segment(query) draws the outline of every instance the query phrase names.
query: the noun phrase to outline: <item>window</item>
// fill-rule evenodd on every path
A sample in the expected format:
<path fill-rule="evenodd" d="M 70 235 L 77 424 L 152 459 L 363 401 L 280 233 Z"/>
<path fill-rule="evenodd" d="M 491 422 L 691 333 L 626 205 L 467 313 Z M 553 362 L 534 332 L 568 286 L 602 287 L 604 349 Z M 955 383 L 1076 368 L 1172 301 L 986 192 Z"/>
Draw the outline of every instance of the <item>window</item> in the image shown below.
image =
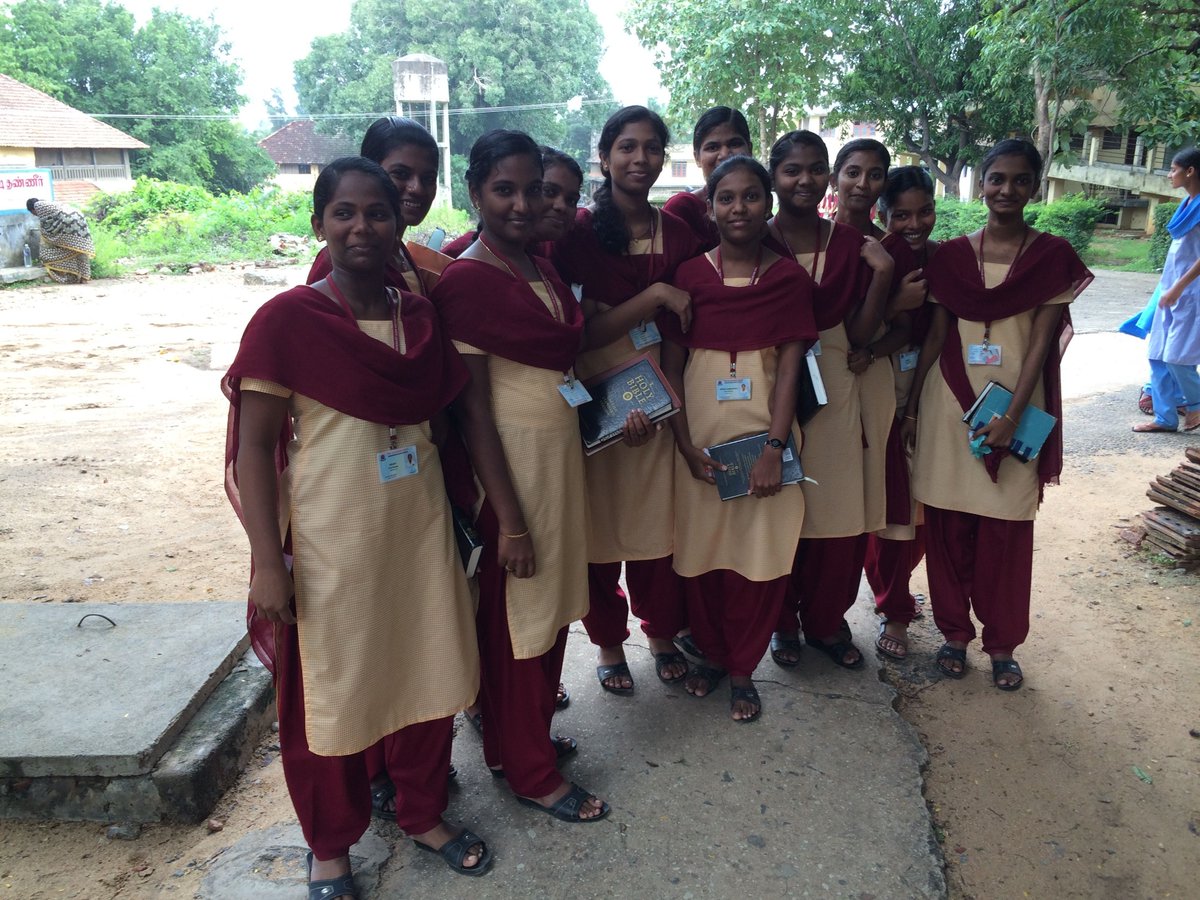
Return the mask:
<path fill-rule="evenodd" d="M 685 178 L 687 175 L 687 161 L 671 161 L 671 176 L 675 178 Z"/>
<path fill-rule="evenodd" d="M 1110 129 L 1105 129 L 1102 138 L 1101 150 L 1116 150 L 1123 149 L 1125 142 L 1125 135 Z"/>
<path fill-rule="evenodd" d="M 311 164 L 301 163 L 297 165 L 297 174 L 311 174 Z"/>
<path fill-rule="evenodd" d="M 867 138 L 876 136 L 876 126 L 874 123 L 855 122 L 852 127 L 852 138 Z"/>
<path fill-rule="evenodd" d="M 834 128 L 828 124 L 828 117 L 821 116 L 818 121 L 819 135 L 824 139 L 831 139 L 834 135 Z"/>
<path fill-rule="evenodd" d="M 35 148 L 35 165 L 42 167 L 62 166 L 62 155 L 60 149 L 48 148 Z"/>

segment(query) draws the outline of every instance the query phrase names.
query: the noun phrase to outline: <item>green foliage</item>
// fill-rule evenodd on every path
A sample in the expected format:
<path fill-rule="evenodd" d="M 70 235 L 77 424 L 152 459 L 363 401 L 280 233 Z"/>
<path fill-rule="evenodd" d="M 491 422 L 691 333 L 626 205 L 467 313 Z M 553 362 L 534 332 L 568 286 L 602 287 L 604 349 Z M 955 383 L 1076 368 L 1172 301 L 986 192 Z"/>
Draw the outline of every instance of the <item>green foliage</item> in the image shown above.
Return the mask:
<path fill-rule="evenodd" d="M 405 233 L 405 240 L 420 243 L 426 243 L 435 228 L 441 227 L 445 232 L 447 242 L 475 228 L 474 220 L 464 211 L 453 207 L 435 206 L 420 225 L 409 228 Z"/>
<path fill-rule="evenodd" d="M 363 118 L 340 122 L 337 127 L 359 136 L 372 119 L 393 110 L 392 60 L 417 51 L 430 54 L 448 63 L 451 107 L 479 110 L 474 114 L 457 116 L 452 120 L 451 143 L 454 153 L 465 154 L 476 138 L 487 131 L 500 127 L 526 130 L 540 141 L 562 146 L 568 133 L 567 123 L 581 118 L 592 123 L 606 115 L 603 105 L 585 106 L 583 114 L 569 114 L 563 106 L 540 110 L 486 112 L 490 108 L 549 103 L 563 103 L 578 95 L 586 100 L 608 98 L 611 93 L 597 70 L 602 49 L 602 31 L 586 0 L 563 0 L 557 3 L 521 0 L 355 0 L 348 32 L 314 39 L 310 53 L 295 64 L 296 85 L 301 107 L 306 114 L 359 114 Z"/>
<path fill-rule="evenodd" d="M 1151 273 L 1155 271 L 1148 258 L 1151 241 L 1147 238 L 1119 237 L 1112 233 L 1098 232 L 1094 237 L 1086 254 L 1082 255 L 1084 262 L 1093 270 L 1099 268 L 1120 271 Z"/>
<path fill-rule="evenodd" d="M 85 210 L 90 221 L 103 224 L 108 230 L 121 235 L 133 236 L 143 231 L 149 221 L 165 213 L 202 210 L 212 205 L 213 196 L 203 189 L 189 185 L 159 181 L 143 177 L 136 179 L 134 189 L 125 192 L 97 195 Z"/>
<path fill-rule="evenodd" d="M 936 204 L 937 222 L 931 234 L 932 240 L 943 241 L 979 230 L 986 224 L 988 211 L 985 205 L 979 201 L 961 201 L 957 197 L 938 197 Z"/>
<path fill-rule="evenodd" d="M 160 116 L 137 120 L 115 119 L 109 123 L 148 144 L 150 150 L 134 152 L 133 173 L 196 185 L 215 193 L 248 190 L 274 172 L 273 164 L 242 126 L 231 120 L 245 99 L 239 94 L 242 72 L 229 57 L 229 46 L 216 24 L 156 8 L 141 28 L 122 6 L 94 0 L 22 0 L 0 11 L 0 71 L 44 91 L 76 108 L 103 119 L 105 113 L 152 113 Z M 207 120 L 165 117 L 198 115 L 225 117 Z"/>
<path fill-rule="evenodd" d="M 782 0 L 773 3 L 760 0 L 634 0 L 627 11 L 626 21 L 644 47 L 654 53 L 663 83 L 670 93 L 670 118 L 677 130 L 690 132 L 692 123 L 707 108 L 720 104 L 742 109 L 753 126 L 757 123 L 756 152 L 765 159 L 770 147 L 800 111 L 817 105 L 830 70 L 833 31 L 828 3 L 811 0 Z"/>
<path fill-rule="evenodd" d="M 468 156 L 457 154 L 451 154 L 451 177 L 450 181 L 452 189 L 453 205 L 457 209 L 469 214 L 471 207 L 466 180 L 466 174 L 468 167 Z"/>
<path fill-rule="evenodd" d="M 1073 194 L 1051 203 L 1042 205 L 1033 224 L 1035 228 L 1065 238 L 1079 254 L 1085 253 L 1091 242 L 1096 224 L 1105 212 L 1104 204 L 1080 194 Z"/>
<path fill-rule="evenodd" d="M 1156 206 L 1153 217 L 1154 229 L 1150 239 L 1149 261 L 1156 271 L 1160 271 L 1165 264 L 1172 238 L 1167 230 L 1167 225 L 1179 206 L 1178 201 L 1169 203 L 1160 203 Z"/>

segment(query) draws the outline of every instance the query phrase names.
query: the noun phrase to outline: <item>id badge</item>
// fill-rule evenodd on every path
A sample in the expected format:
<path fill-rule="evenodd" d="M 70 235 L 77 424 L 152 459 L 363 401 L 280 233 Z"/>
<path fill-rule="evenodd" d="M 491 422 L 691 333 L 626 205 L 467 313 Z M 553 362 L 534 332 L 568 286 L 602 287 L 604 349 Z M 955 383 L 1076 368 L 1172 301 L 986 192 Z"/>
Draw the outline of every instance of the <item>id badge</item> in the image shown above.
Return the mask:
<path fill-rule="evenodd" d="M 1000 345 L 988 344 L 969 344 L 968 349 L 968 356 L 967 360 L 969 365 L 1000 366 L 1002 358 L 1002 349 Z"/>
<path fill-rule="evenodd" d="M 418 456 L 415 444 L 411 446 L 379 452 L 377 458 L 380 482 L 386 484 L 418 473 Z"/>
<path fill-rule="evenodd" d="M 742 378 L 738 379 L 718 379 L 716 383 L 716 399 L 719 401 L 750 400 L 752 387 L 750 378 Z"/>
<path fill-rule="evenodd" d="M 820 340 L 816 340 L 806 354 L 815 357 L 820 357 L 822 353 Z"/>
<path fill-rule="evenodd" d="M 655 322 L 649 321 L 630 330 L 629 335 L 636 350 L 642 350 L 648 347 L 661 343 L 662 338 Z"/>
<path fill-rule="evenodd" d="M 584 385 L 579 380 L 573 380 L 567 383 L 564 383 L 558 386 L 558 390 L 568 404 L 572 408 L 576 408 L 592 400 L 592 397 Z"/>
<path fill-rule="evenodd" d="M 902 352 L 898 356 L 899 372 L 906 372 L 914 370 L 917 365 L 919 357 L 919 351 L 915 350 Z"/>

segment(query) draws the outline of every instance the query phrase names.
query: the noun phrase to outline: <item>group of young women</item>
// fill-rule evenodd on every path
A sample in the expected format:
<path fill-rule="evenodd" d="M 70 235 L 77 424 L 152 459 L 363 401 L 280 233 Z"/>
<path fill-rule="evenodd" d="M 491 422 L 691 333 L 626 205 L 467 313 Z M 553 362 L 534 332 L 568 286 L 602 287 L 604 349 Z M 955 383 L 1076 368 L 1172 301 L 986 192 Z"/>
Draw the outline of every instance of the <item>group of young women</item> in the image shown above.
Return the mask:
<path fill-rule="evenodd" d="M 273 298 L 254 315 L 224 385 L 231 402 L 226 485 L 249 534 L 253 559 L 249 618 L 256 648 L 276 674 L 284 771 L 309 847 L 309 898 L 355 897 L 348 852 L 375 812 L 393 817 L 421 849 L 437 851 L 457 873 L 484 875 L 493 855 L 481 837 L 445 823 L 453 715 L 476 702 L 486 764 L 526 806 L 574 824 L 603 820 L 610 805 L 557 771 L 576 742 L 550 732 L 553 713 L 566 702 L 560 681 L 568 624 L 580 618 L 597 649 L 599 686 L 618 695 L 635 691 L 624 652 L 629 608 L 641 621 L 659 679 L 701 698 L 730 677 L 730 717 L 745 724 L 763 710 L 750 675 L 768 650 L 778 665 L 795 666 L 805 643 L 847 669 L 864 665 L 846 622 L 865 565 L 882 619 L 877 651 L 903 659 L 916 604 L 907 583 L 924 552 L 934 619 L 946 638 L 936 663 L 947 676 L 963 677 L 975 609 L 998 688 L 1016 690 L 1023 677 L 1011 654 L 1027 634 L 1034 516 L 1043 488 L 1061 469 L 1059 428 L 1032 464 L 1006 459 L 1016 423 L 1031 402 L 1058 415 L 1057 368 L 1068 303 L 1090 276 L 1065 241 L 1029 229 L 1022 214 L 1039 181 L 1041 160 L 1027 141 L 1002 141 L 979 166 L 989 222 L 981 232 L 933 246 L 934 187 L 920 168 L 894 169 L 878 141 L 852 140 L 832 163 L 819 136 L 793 130 L 773 144 L 766 169 L 754 159 L 746 119 L 725 106 L 704 113 L 693 146 L 708 184 L 657 209 L 648 200 L 670 144 L 666 125 L 648 108 L 625 107 L 608 120 L 598 141 L 603 180 L 588 208 L 576 211 L 583 175 L 571 159 L 513 130 L 487 133 L 472 148 L 466 181 L 479 229 L 448 249 L 457 256 L 432 284 L 399 239 L 428 213 L 437 181 L 438 148 L 420 125 L 394 116 L 374 123 L 358 156 L 328 165 L 314 188 L 313 230 L 327 243 L 304 285 Z M 581 381 L 645 353 L 660 365 L 683 407 L 664 427 L 631 413 L 620 444 L 584 457 L 576 407 L 589 397 Z M 724 469 L 704 448 L 761 434 L 744 498 L 721 502 L 714 482 Z M 962 414 L 991 379 L 1013 391 L 1009 410 L 970 436 Z M 486 547 L 473 588 L 456 556 L 453 516 L 471 519 Z M 811 363 L 822 379 L 828 402 L 802 424 L 796 417 L 802 381 Z M 817 215 L 832 178 L 840 201 L 834 222 Z M 798 453 L 806 479 L 783 485 L 783 469 Z"/>

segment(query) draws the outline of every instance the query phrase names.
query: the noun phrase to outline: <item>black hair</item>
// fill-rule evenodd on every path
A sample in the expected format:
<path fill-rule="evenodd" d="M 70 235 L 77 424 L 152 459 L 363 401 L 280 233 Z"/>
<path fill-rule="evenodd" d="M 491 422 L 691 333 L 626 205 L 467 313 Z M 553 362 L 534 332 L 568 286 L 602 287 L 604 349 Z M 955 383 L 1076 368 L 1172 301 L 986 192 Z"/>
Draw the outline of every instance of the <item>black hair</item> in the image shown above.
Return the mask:
<path fill-rule="evenodd" d="M 381 164 L 388 155 L 398 147 L 409 144 L 417 145 L 431 154 L 436 166 L 440 161 L 439 149 L 436 141 L 427 129 L 412 119 L 395 115 L 379 118 L 372 123 L 364 135 L 360 149 L 361 156 Z"/>
<path fill-rule="evenodd" d="M 543 171 L 553 166 L 560 166 L 565 168 L 579 180 L 582 187 L 583 179 L 583 172 L 577 161 L 569 155 L 557 149 L 544 144 L 540 149 L 541 153 Z"/>
<path fill-rule="evenodd" d="M 28 211 L 32 213 L 34 210 L 34 206 L 39 202 L 39 198 L 29 198 L 26 203 L 26 207 Z"/>
<path fill-rule="evenodd" d="M 705 137 L 713 130 L 723 125 L 730 125 L 734 131 L 746 141 L 748 150 L 752 150 L 752 142 L 747 121 L 740 111 L 727 106 L 716 106 L 705 111 L 698 120 L 693 131 L 693 144 L 694 154 L 698 156 Z"/>
<path fill-rule="evenodd" d="M 888 174 L 885 186 L 877 202 L 881 215 L 887 216 L 888 210 L 892 208 L 900 195 L 909 190 L 918 189 L 933 197 L 934 193 L 934 187 L 932 179 L 927 170 L 920 166 L 910 165 L 895 168 Z"/>
<path fill-rule="evenodd" d="M 604 166 L 604 182 L 593 193 L 593 207 L 592 226 L 602 247 L 610 254 L 617 255 L 623 254 L 628 248 L 631 238 L 623 213 L 612 199 L 610 171 Z M 629 125 L 644 121 L 650 122 L 665 151 L 670 142 L 669 130 L 659 115 L 646 107 L 634 105 L 624 107 L 610 117 L 604 125 L 598 143 L 598 151 L 607 157 L 620 133 Z"/>
<path fill-rule="evenodd" d="M 765 192 L 769 198 L 772 193 L 772 184 L 770 175 L 760 162 L 747 155 L 737 155 L 729 158 L 720 163 L 714 170 L 706 184 L 707 198 L 711 202 L 718 185 L 722 179 L 735 170 L 744 169 L 755 175 L 761 182 Z"/>
<path fill-rule="evenodd" d="M 1182 149 L 1175 154 L 1172 159 L 1172 163 L 1184 169 L 1191 168 L 1195 168 L 1200 175 L 1200 148 L 1193 146 Z"/>
<path fill-rule="evenodd" d="M 480 191 L 488 177 L 501 161 L 512 156 L 530 156 L 536 163 L 538 168 L 542 169 L 542 151 L 529 135 L 520 131 L 499 129 L 487 132 L 475 141 L 470 151 L 468 168 L 466 172 L 466 181 L 470 190 Z"/>
<path fill-rule="evenodd" d="M 868 138 L 860 138 L 849 141 L 842 146 L 836 156 L 831 172 L 836 184 L 837 175 L 852 154 L 858 152 L 872 153 L 879 157 L 886 173 L 891 164 L 890 153 L 882 143 L 874 139 Z"/>
<path fill-rule="evenodd" d="M 1035 184 L 1040 182 L 1043 162 L 1041 156 L 1032 143 L 1027 140 L 1018 138 L 1002 139 L 990 149 L 981 162 L 979 179 L 982 183 L 989 169 L 1000 157 L 1013 155 L 1022 156 L 1028 163 L 1033 170 Z"/>
<path fill-rule="evenodd" d="M 332 199 L 343 175 L 352 172 L 359 172 L 377 179 L 398 223 L 401 219 L 401 198 L 398 190 L 386 172 L 378 163 L 361 156 L 336 158 L 322 169 L 316 180 L 313 190 L 313 214 L 318 219 L 322 219 L 327 205 Z"/>
<path fill-rule="evenodd" d="M 828 149 L 823 140 L 815 133 L 805 130 L 795 130 L 786 133 L 778 138 L 773 145 L 769 154 L 768 167 L 772 178 L 776 170 L 797 146 L 811 147 L 819 150 L 824 161 L 828 164 Z"/>

